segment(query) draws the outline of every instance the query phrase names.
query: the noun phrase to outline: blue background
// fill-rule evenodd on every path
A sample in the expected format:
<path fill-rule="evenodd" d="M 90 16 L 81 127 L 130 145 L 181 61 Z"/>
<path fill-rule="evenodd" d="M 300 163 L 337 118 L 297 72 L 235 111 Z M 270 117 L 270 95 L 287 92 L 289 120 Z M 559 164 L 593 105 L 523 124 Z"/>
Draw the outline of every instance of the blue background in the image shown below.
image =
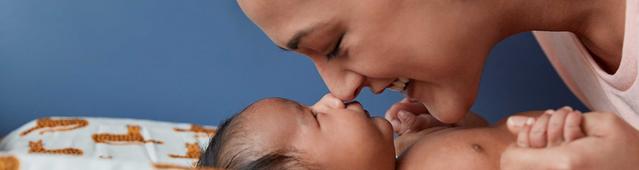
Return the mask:
<path fill-rule="evenodd" d="M 166 0 L 111 0 L 105 1 L 77 0 L 36 1 L 30 0 L 0 0 L 0 136 L 30 120 L 45 116 L 97 116 L 137 118 L 206 124 L 215 124 L 258 99 L 271 96 L 287 97 L 309 105 L 328 91 L 309 60 L 296 54 L 284 52 L 275 47 L 265 35 L 244 16 L 233 0 L 190 0 L 186 1 Z M 554 108 L 569 105 L 585 109 L 565 87 L 546 59 L 530 33 L 524 33 L 512 37 L 499 44 L 493 51 L 487 63 L 478 99 L 472 110 L 482 114 L 492 121 L 514 112 L 536 109 Z M 390 92 L 375 97 L 365 90 L 359 99 L 370 112 L 380 115 L 394 102 L 400 100 L 400 95 Z"/>

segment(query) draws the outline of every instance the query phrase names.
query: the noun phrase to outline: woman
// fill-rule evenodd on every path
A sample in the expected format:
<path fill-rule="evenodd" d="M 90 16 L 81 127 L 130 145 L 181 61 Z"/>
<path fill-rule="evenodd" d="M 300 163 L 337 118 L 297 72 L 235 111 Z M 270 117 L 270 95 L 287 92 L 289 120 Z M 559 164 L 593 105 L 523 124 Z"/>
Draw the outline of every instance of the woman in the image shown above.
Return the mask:
<path fill-rule="evenodd" d="M 412 128 L 418 120 L 404 121 L 397 118 L 400 110 L 409 118 L 415 118 L 417 114 L 429 113 L 442 122 L 453 123 L 462 119 L 468 112 L 476 97 L 482 68 L 488 54 L 496 43 L 511 35 L 531 30 L 558 31 L 568 31 L 556 33 L 541 32 L 535 33 L 551 61 L 566 83 L 577 96 L 593 110 L 615 113 L 634 126 L 639 128 L 639 87 L 636 87 L 639 47 L 638 25 L 639 0 L 592 0 L 588 1 L 568 0 L 413 0 L 238 0 L 243 11 L 254 22 L 282 49 L 298 52 L 307 56 L 313 61 L 332 94 L 343 100 L 353 100 L 366 85 L 378 94 L 387 88 L 399 90 L 408 95 L 407 99 L 393 106 L 386 114 L 397 132 Z M 503 168 L 523 168 L 530 166 L 541 168 L 539 164 L 543 161 L 543 167 L 596 165 L 601 168 L 628 167 L 637 167 L 639 163 L 639 132 L 614 115 L 593 124 L 585 124 L 589 139 L 560 147 L 543 150 L 513 147 L 506 152 L 502 162 Z M 512 129 L 521 124 L 516 118 L 512 118 L 510 125 Z M 544 140 L 541 135 L 531 135 L 529 140 Z M 613 162 L 605 157 L 623 157 Z M 602 116 L 598 115 L 584 117 L 592 120 Z"/>

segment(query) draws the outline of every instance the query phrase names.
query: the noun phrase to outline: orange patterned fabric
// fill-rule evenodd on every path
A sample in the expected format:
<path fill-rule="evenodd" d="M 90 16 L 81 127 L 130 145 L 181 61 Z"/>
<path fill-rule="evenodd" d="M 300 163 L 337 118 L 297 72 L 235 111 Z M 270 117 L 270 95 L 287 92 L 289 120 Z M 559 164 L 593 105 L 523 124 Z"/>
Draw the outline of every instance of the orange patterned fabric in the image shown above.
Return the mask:
<path fill-rule="evenodd" d="M 83 119 L 63 119 L 55 120 L 48 118 L 41 118 L 36 121 L 36 126 L 25 131 L 20 134 L 20 136 L 24 136 L 27 135 L 32 132 L 41 129 L 46 129 L 42 131 L 40 133 L 41 135 L 48 132 L 61 131 L 67 131 L 85 127 L 88 125 L 88 121 Z"/>
<path fill-rule="evenodd" d="M 190 167 L 180 166 L 169 164 L 165 164 L 157 163 L 152 165 L 159 170 L 222 170 L 220 169 L 213 168 L 195 167 Z"/>
<path fill-rule="evenodd" d="M 145 120 L 110 118 L 47 117 L 34 120 L 22 126 L 1 140 L 0 145 L 4 147 L 2 152 L 12 153 L 12 158 L 0 156 L 0 170 L 4 170 L 8 167 L 31 168 L 41 169 L 42 165 L 51 163 L 63 165 L 63 169 L 70 167 L 90 167 L 96 164 L 108 164 L 112 161 L 116 165 L 132 164 L 133 169 L 193 169 L 202 151 L 202 145 L 206 145 L 211 137 L 215 135 L 217 129 L 213 126 Z M 62 155 L 76 156 L 76 158 L 58 157 Z M 163 145 L 144 145 L 150 143 Z"/>
<path fill-rule="evenodd" d="M 194 124 L 192 124 L 190 128 L 191 129 L 186 129 L 174 128 L 175 131 L 180 132 L 191 132 L 196 133 L 196 137 L 210 137 L 215 135 L 216 131 L 216 129 L 212 128 L 206 128 L 200 125 Z"/>
<path fill-rule="evenodd" d="M 93 134 L 92 137 L 94 141 L 94 142 L 98 143 L 109 144 L 141 144 L 150 143 L 159 144 L 163 144 L 163 142 L 162 141 L 152 140 L 145 140 L 145 139 L 140 132 L 141 128 L 137 125 L 127 125 L 127 130 L 129 131 L 125 134 L 117 134 L 103 133 Z"/>
<path fill-rule="evenodd" d="M 0 170 L 19 170 L 20 168 L 20 164 L 19 160 L 15 157 L 11 156 L 0 156 Z"/>
<path fill-rule="evenodd" d="M 73 148 L 52 149 L 48 149 L 44 148 L 44 144 L 42 140 L 40 140 L 33 142 L 34 141 L 29 141 L 29 153 L 36 153 L 55 154 L 70 155 L 74 155 L 78 156 L 83 155 L 83 151 L 81 149 Z"/>
<path fill-rule="evenodd" d="M 185 155 L 180 155 L 170 154 L 168 155 L 172 158 L 181 158 L 194 159 L 198 159 L 201 153 L 201 148 L 198 143 L 185 143 L 187 151 Z"/>

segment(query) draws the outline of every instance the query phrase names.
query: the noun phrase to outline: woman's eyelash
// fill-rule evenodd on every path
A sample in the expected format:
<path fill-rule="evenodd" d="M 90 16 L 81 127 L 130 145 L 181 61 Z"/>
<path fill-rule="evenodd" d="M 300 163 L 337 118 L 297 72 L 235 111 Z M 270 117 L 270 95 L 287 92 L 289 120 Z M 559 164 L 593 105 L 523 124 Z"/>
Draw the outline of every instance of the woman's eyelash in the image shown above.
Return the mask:
<path fill-rule="evenodd" d="M 340 48 L 344 35 L 344 33 L 342 33 L 339 37 L 332 50 L 326 55 L 328 59 L 328 60 L 332 59 L 336 57 L 340 54 Z"/>

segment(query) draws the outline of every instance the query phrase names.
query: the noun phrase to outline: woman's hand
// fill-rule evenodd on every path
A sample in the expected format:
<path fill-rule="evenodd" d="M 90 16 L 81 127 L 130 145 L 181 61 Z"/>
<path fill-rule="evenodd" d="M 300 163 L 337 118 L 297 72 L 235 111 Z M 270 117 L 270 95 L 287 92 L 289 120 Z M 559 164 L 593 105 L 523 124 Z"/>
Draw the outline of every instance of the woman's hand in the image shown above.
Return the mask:
<path fill-rule="evenodd" d="M 503 152 L 501 159 L 501 168 L 504 169 L 637 169 L 639 166 L 639 132 L 623 120 L 612 113 L 589 113 L 583 114 L 581 127 L 586 136 L 557 146 L 540 149 L 539 148 L 523 147 L 516 145 L 512 145 Z M 523 129 L 516 127 L 509 127 L 526 124 L 521 122 L 508 122 L 509 129 Z M 517 132 L 513 132 L 517 136 Z"/>

